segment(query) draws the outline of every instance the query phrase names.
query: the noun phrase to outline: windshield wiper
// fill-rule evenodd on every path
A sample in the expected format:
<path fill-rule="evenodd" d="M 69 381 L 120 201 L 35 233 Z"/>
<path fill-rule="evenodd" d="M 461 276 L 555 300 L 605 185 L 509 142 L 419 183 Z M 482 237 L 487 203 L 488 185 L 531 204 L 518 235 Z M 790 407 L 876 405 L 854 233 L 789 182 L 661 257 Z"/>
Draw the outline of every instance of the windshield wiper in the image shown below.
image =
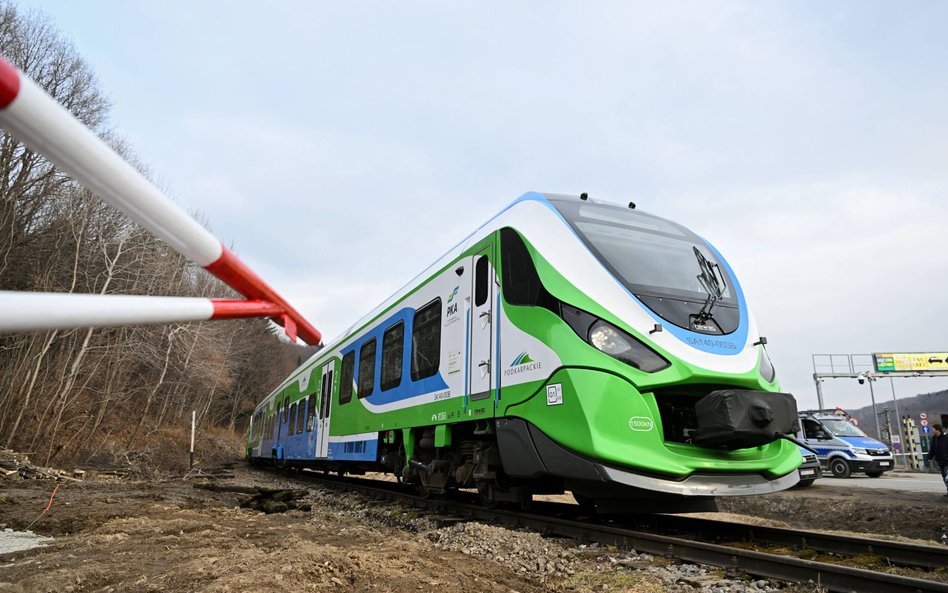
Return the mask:
<path fill-rule="evenodd" d="M 723 295 L 727 287 L 723 273 L 720 268 L 719 264 L 710 262 L 696 246 L 693 246 L 693 250 L 699 265 L 700 273 L 696 278 L 708 294 L 708 297 L 698 314 L 695 316 L 697 321 L 703 323 L 709 320 L 712 316 L 712 311 L 714 306 Z"/>

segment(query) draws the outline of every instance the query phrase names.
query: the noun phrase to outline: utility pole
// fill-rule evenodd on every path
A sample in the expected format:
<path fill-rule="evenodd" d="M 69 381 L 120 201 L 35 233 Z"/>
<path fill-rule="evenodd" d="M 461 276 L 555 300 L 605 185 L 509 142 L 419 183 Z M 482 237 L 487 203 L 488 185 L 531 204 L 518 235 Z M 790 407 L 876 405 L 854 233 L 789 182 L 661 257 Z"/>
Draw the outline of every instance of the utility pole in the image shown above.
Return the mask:
<path fill-rule="evenodd" d="M 900 444 L 900 451 L 903 456 L 903 461 L 907 469 L 909 466 L 906 454 L 906 445 L 904 433 L 896 395 L 893 378 L 890 376 L 889 378 L 893 401 L 895 406 L 895 413 L 897 420 L 896 424 L 898 425 Z"/>
<path fill-rule="evenodd" d="M 867 375 L 865 380 L 868 382 L 870 390 L 872 409 L 872 413 L 875 420 L 876 430 L 876 435 L 880 440 L 882 436 L 878 416 L 876 409 L 876 405 L 874 395 L 873 383 L 876 379 L 874 377 Z"/>
<path fill-rule="evenodd" d="M 192 469 L 194 464 L 194 447 L 195 437 L 196 415 L 196 411 L 192 411 L 191 434 L 190 446 L 189 461 L 189 469 Z"/>

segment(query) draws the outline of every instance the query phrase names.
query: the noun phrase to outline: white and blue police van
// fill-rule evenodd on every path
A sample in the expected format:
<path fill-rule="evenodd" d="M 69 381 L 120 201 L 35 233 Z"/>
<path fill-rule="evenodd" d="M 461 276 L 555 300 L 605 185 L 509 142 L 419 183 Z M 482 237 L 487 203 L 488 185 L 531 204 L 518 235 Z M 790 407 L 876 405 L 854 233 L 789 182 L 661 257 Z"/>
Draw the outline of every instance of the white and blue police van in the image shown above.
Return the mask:
<path fill-rule="evenodd" d="M 849 478 L 853 472 L 864 472 L 867 476 L 875 478 L 894 468 L 894 458 L 885 444 L 868 436 L 843 414 L 828 410 L 799 412 L 800 430 L 796 437 L 816 451 L 822 467 L 837 478 Z"/>

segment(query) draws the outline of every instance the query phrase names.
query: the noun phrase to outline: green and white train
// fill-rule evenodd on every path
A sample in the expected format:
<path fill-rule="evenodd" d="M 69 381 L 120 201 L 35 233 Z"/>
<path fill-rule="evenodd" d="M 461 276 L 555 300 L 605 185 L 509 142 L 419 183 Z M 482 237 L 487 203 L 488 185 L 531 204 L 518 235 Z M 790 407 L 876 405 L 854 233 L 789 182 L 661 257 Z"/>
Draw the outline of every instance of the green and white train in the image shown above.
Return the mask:
<path fill-rule="evenodd" d="M 576 197 L 527 193 L 508 206 L 415 279 L 306 362 L 257 406 L 247 432 L 246 455 L 252 461 L 349 473 L 390 472 L 427 494 L 476 487 L 486 502 L 528 503 L 533 494 L 572 491 L 577 500 L 602 510 L 675 511 L 709 508 L 714 496 L 766 493 L 794 486 L 801 458 L 797 445 L 780 437 L 795 430 L 796 410 L 791 395 L 779 393 L 775 373 L 733 271 L 711 245 L 679 224 L 629 208 Z"/>

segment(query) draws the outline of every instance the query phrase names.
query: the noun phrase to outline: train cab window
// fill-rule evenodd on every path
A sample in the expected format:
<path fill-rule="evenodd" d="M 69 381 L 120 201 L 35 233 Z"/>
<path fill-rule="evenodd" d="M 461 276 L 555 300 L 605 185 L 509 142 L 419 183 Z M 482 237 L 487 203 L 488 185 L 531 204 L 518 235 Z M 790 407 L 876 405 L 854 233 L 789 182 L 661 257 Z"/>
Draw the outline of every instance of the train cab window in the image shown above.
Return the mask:
<path fill-rule="evenodd" d="M 344 404 L 350 402 L 352 397 L 354 374 L 355 351 L 350 351 L 342 358 L 342 370 L 341 383 L 339 393 L 339 403 Z"/>
<path fill-rule="evenodd" d="M 524 241 L 518 232 L 510 228 L 502 228 L 501 235 L 502 292 L 505 300 L 512 305 L 531 306 L 541 306 L 558 313 L 558 303 L 555 298 L 550 295 L 541 282 L 532 258 Z"/>
<path fill-rule="evenodd" d="M 312 432 L 314 426 L 316 405 L 316 396 L 317 395 L 313 394 L 308 397 L 307 403 L 306 428 L 305 427 L 306 432 Z"/>
<path fill-rule="evenodd" d="M 414 316 L 412 331 L 411 374 L 412 381 L 416 381 L 436 374 L 440 365 L 442 304 L 440 297 L 416 312 Z"/>
<path fill-rule="evenodd" d="M 382 364 L 380 384 L 381 390 L 385 391 L 397 387 L 401 382 L 404 345 L 404 322 L 400 321 L 383 334 L 382 355 Z"/>
<path fill-rule="evenodd" d="M 289 409 L 288 420 L 289 420 L 288 424 L 287 433 L 288 435 L 293 433 L 295 424 L 295 420 L 297 405 L 293 404 Z"/>
<path fill-rule="evenodd" d="M 367 397 L 373 393 L 374 389 L 375 374 L 376 344 L 376 340 L 372 339 L 361 347 L 359 361 L 358 386 L 358 397 L 361 398 Z"/>
<path fill-rule="evenodd" d="M 298 434 L 303 432 L 305 415 L 305 407 L 306 400 L 301 400 L 299 403 L 297 416 L 296 433 Z"/>
<path fill-rule="evenodd" d="M 475 292 L 474 305 L 479 307 L 483 305 L 487 300 L 489 293 L 489 262 L 487 256 L 480 256 L 475 265 Z"/>

